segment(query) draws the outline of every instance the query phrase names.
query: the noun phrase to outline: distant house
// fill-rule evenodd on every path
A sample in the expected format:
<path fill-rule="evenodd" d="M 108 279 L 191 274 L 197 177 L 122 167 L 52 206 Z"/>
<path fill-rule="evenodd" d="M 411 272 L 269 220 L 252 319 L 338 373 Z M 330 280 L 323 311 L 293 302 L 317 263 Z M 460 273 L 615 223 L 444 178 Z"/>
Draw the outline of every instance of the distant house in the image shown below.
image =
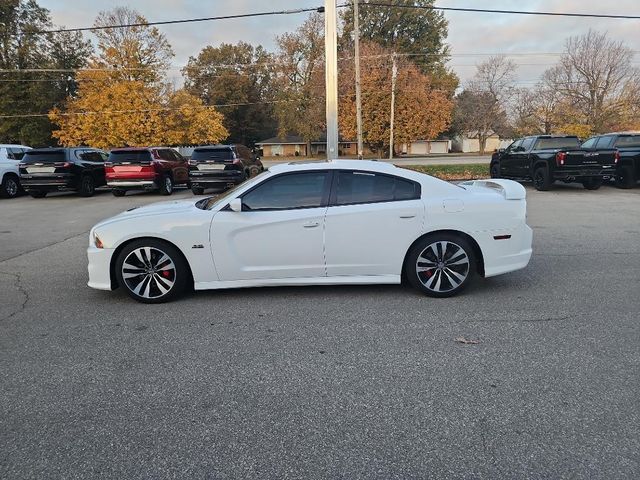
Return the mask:
<path fill-rule="evenodd" d="M 474 131 L 466 135 L 458 135 L 452 139 L 452 151 L 464 153 L 473 153 L 480 152 L 480 143 Z M 485 146 L 485 152 L 492 152 L 502 147 L 503 142 L 498 135 L 494 133 L 487 138 Z"/>
<path fill-rule="evenodd" d="M 445 154 L 449 152 L 451 148 L 451 141 L 447 139 L 442 139 L 440 140 L 417 140 L 407 144 L 402 144 L 402 153 L 408 155 L 418 155 L 441 154 Z"/>
<path fill-rule="evenodd" d="M 307 148 L 307 144 L 301 136 L 293 135 L 288 135 L 283 137 L 274 137 L 257 142 L 256 145 L 263 150 L 263 156 L 267 157 L 282 156 L 290 157 L 291 156 L 308 156 Z M 326 154 L 326 134 L 319 138 L 310 142 L 310 156 L 320 156 Z M 357 142 L 353 140 L 341 140 L 339 142 L 339 155 L 357 155 Z M 365 147 L 365 153 L 372 153 L 369 149 Z"/>

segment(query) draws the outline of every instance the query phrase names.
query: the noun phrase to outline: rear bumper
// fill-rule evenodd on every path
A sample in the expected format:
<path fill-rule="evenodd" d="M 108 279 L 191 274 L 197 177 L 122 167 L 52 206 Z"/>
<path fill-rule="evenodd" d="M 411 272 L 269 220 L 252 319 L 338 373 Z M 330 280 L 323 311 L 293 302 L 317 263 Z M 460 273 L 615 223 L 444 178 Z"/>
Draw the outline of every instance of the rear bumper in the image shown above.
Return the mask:
<path fill-rule="evenodd" d="M 102 290 L 113 290 L 112 285 L 110 271 L 111 260 L 114 250 L 115 249 L 101 249 L 91 246 L 87 249 L 88 261 L 88 271 L 89 277 L 88 286 L 95 289 Z"/>
<path fill-rule="evenodd" d="M 138 189 L 151 190 L 159 188 L 158 183 L 154 180 L 108 180 L 106 185 L 112 188 L 125 189 Z"/>
<path fill-rule="evenodd" d="M 484 263 L 485 277 L 490 277 L 514 271 L 525 268 L 528 264 L 532 255 L 532 230 L 528 225 L 524 224 L 520 228 L 506 232 L 483 232 L 479 235 L 482 239 L 480 243 L 484 258 Z M 506 233 L 512 236 L 508 239 L 498 240 L 494 239 L 494 235 L 503 235 Z"/>
<path fill-rule="evenodd" d="M 23 188 L 27 191 L 31 190 L 46 191 L 73 191 L 78 189 L 78 183 L 75 177 L 71 176 L 55 176 L 41 177 L 33 175 L 20 175 L 20 182 Z"/>
<path fill-rule="evenodd" d="M 189 179 L 192 187 L 204 187 L 217 185 L 218 186 L 228 184 L 233 184 L 233 185 L 241 183 L 245 180 L 245 176 L 243 172 L 238 170 L 224 171 L 219 171 L 215 173 L 205 172 L 190 170 L 189 173 Z"/>
<path fill-rule="evenodd" d="M 605 178 L 614 176 L 616 171 L 615 165 L 608 166 L 604 166 L 595 168 L 585 167 L 568 167 L 556 170 L 552 173 L 555 180 L 578 179 L 583 179 L 597 177 Z"/>

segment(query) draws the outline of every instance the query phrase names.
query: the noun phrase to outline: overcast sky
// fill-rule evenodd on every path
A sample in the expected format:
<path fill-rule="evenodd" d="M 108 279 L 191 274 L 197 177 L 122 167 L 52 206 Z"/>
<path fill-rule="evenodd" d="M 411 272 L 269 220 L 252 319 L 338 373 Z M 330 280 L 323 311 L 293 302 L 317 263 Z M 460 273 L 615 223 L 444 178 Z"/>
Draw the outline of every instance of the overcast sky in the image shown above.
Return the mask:
<path fill-rule="evenodd" d="M 562 51 L 565 39 L 571 35 L 582 34 L 590 28 L 608 31 L 612 37 L 624 41 L 632 50 L 640 51 L 639 20 L 612 20 L 446 12 L 449 23 L 448 43 L 451 47 L 452 58 L 450 64 L 463 81 L 473 75 L 475 64 L 487 57 L 463 55 L 472 54 L 503 53 L 509 55 L 519 64 L 518 79 L 523 86 L 533 84 L 544 70 L 553 64 L 558 57 L 553 55 L 517 56 L 518 53 L 557 53 Z M 324 4 L 323 0 L 135 0 L 128 2 L 113 0 L 94 0 L 88 2 L 73 0 L 39 0 L 40 4 L 50 10 L 55 24 L 71 27 L 90 26 L 99 11 L 123 5 L 136 9 L 151 21 L 156 21 L 317 6 Z M 159 27 L 166 35 L 176 54 L 173 64 L 177 67 L 184 65 L 190 55 L 195 55 L 206 45 L 217 45 L 223 42 L 235 43 L 241 40 L 273 49 L 275 36 L 294 29 L 303 22 L 307 14 L 218 21 Z M 439 0 L 435 4 L 445 7 L 460 7 L 568 12 L 578 12 L 640 15 L 640 0 L 619 0 L 606 2 L 594 0 Z M 640 53 L 634 62 L 640 64 Z M 171 75 L 180 75 L 177 69 Z"/>

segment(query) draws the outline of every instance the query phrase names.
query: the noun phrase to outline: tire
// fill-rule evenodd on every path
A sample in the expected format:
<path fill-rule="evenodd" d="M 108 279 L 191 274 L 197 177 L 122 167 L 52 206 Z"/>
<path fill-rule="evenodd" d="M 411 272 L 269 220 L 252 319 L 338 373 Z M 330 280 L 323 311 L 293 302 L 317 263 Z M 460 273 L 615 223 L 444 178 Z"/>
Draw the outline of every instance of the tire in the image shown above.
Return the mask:
<path fill-rule="evenodd" d="M 7 198 L 13 198 L 17 197 L 20 193 L 21 189 L 18 177 L 12 174 L 6 174 L 0 186 L 0 197 Z"/>
<path fill-rule="evenodd" d="M 192 193 L 195 195 L 202 195 L 204 192 L 204 188 L 200 187 L 191 187 Z"/>
<path fill-rule="evenodd" d="M 28 192 L 29 194 L 32 198 L 36 198 L 38 199 L 46 197 L 47 193 L 46 191 L 42 191 L 34 190 Z"/>
<path fill-rule="evenodd" d="M 603 181 L 601 178 L 593 177 L 591 177 L 581 182 L 586 190 L 595 190 L 599 189 L 602 185 Z"/>
<path fill-rule="evenodd" d="M 171 177 L 167 175 L 163 177 L 159 190 L 161 194 L 167 196 L 172 194 L 173 192 L 173 181 Z"/>
<path fill-rule="evenodd" d="M 116 260 L 115 272 L 118 285 L 124 289 L 131 298 L 143 303 L 164 303 L 174 299 L 184 292 L 191 278 L 187 263 L 183 256 L 176 248 L 164 241 L 153 239 L 140 239 L 130 243 L 121 251 Z"/>
<path fill-rule="evenodd" d="M 92 197 L 95 193 L 95 183 L 93 177 L 89 175 L 83 175 L 80 180 L 80 187 L 78 192 L 80 196 L 85 197 Z"/>
<path fill-rule="evenodd" d="M 491 164 L 490 169 L 490 177 L 493 178 L 500 178 L 500 164 L 497 162 L 495 162 Z"/>
<path fill-rule="evenodd" d="M 124 197 L 126 194 L 126 190 L 122 189 L 112 189 L 112 192 L 113 196 L 118 197 Z"/>
<path fill-rule="evenodd" d="M 533 180 L 534 188 L 539 191 L 547 191 L 551 189 L 552 182 L 550 178 L 549 169 L 545 166 L 540 166 L 535 169 L 533 176 Z"/>
<path fill-rule="evenodd" d="M 476 261 L 474 251 L 468 241 L 461 237 L 453 234 L 431 234 L 420 240 L 410 249 L 405 264 L 405 274 L 412 286 L 429 296 L 442 298 L 454 296 L 462 291 L 472 280 L 476 272 Z"/>
<path fill-rule="evenodd" d="M 615 181 L 616 187 L 623 189 L 628 189 L 633 188 L 636 184 L 637 180 L 635 176 L 634 169 L 632 165 L 626 165 L 619 168 L 619 172 L 616 176 Z"/>
<path fill-rule="evenodd" d="M 260 171 L 259 167 L 255 166 L 252 166 L 248 168 L 247 172 L 247 176 L 248 178 L 252 178 L 256 176 L 260 173 Z"/>

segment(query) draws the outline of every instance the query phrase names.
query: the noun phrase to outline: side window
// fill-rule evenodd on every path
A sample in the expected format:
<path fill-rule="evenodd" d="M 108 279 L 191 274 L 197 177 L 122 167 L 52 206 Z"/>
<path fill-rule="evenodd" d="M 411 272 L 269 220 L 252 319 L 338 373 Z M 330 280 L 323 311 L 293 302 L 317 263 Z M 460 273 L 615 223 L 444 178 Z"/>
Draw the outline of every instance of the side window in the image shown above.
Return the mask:
<path fill-rule="evenodd" d="M 170 161 L 172 160 L 172 157 L 170 153 L 167 149 L 160 149 L 158 150 L 157 151 L 158 157 L 163 160 Z"/>
<path fill-rule="evenodd" d="M 322 206 L 328 176 L 328 172 L 307 172 L 281 175 L 266 181 L 242 197 L 243 209 L 251 211 L 262 210 L 276 210 L 318 207 Z"/>
<path fill-rule="evenodd" d="M 522 144 L 522 140 L 518 140 L 514 142 L 508 147 L 507 151 L 511 153 L 519 151 L 518 149 Z"/>
<path fill-rule="evenodd" d="M 599 138 L 598 140 L 595 148 L 600 149 L 606 149 L 611 148 L 613 143 L 614 137 L 610 135 L 608 136 L 604 136 Z"/>
<path fill-rule="evenodd" d="M 335 205 L 344 205 L 383 202 L 398 200 L 406 200 L 419 198 L 419 187 L 412 182 L 391 176 L 366 172 L 359 172 L 339 171 L 338 176 L 335 198 Z"/>
<path fill-rule="evenodd" d="M 21 148 L 7 148 L 7 157 L 11 159 L 17 160 L 21 160 L 24 156 L 25 150 Z"/>
<path fill-rule="evenodd" d="M 589 149 L 594 148 L 598 139 L 598 137 L 593 137 L 584 142 L 581 146 L 581 148 Z"/>
<path fill-rule="evenodd" d="M 521 152 L 522 151 L 526 152 L 530 150 L 534 143 L 536 139 L 535 137 L 528 137 L 530 138 L 525 138 L 522 142 L 521 146 L 522 148 Z"/>

